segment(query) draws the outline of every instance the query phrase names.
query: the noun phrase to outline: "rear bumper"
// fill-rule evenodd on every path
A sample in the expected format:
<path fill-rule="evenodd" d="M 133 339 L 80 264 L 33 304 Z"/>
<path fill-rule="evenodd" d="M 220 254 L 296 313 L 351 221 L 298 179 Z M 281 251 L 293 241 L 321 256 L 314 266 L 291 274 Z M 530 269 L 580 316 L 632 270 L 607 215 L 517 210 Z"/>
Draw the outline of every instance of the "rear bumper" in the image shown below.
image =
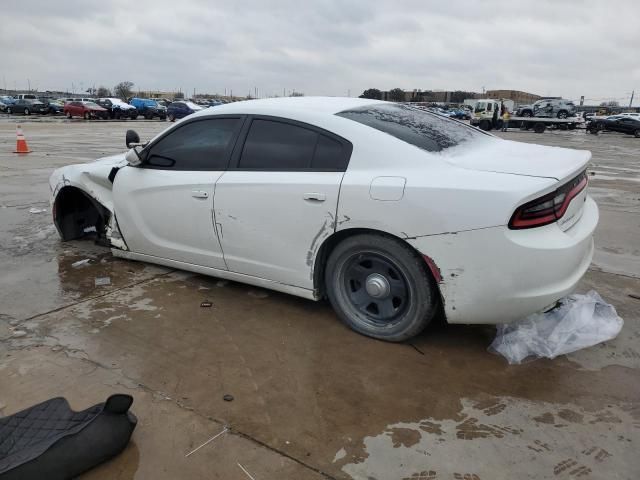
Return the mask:
<path fill-rule="evenodd" d="M 541 310 L 573 291 L 591 263 L 594 249 L 593 236 L 599 217 L 597 204 L 587 196 L 580 220 L 566 231 L 562 231 L 557 224 L 526 230 L 510 230 L 506 227 L 497 227 L 445 235 L 418 238 L 409 242 L 422 253 L 431 257 L 439 269 L 442 276 L 440 287 L 448 323 L 487 324 L 508 323 Z"/>

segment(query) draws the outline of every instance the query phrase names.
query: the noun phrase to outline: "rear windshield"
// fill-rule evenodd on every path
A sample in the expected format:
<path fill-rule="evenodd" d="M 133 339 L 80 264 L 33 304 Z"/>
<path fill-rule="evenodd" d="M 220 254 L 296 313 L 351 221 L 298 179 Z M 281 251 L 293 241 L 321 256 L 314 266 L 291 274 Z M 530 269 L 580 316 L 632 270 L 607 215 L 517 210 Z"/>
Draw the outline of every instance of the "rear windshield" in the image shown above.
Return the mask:
<path fill-rule="evenodd" d="M 436 152 L 459 144 L 464 141 L 484 136 L 484 133 L 457 121 L 403 104 L 375 104 L 339 112 L 336 115 L 350 119 L 391 135 L 401 140 L 430 152 Z"/>

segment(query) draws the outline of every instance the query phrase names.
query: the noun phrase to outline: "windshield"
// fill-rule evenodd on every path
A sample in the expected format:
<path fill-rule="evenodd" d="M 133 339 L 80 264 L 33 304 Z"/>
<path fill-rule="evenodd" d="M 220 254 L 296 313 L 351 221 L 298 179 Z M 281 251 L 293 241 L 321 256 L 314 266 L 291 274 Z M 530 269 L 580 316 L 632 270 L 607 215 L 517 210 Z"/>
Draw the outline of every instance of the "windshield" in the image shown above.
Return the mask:
<path fill-rule="evenodd" d="M 101 108 L 96 103 L 92 102 L 83 102 L 85 106 L 87 106 L 93 108 Z"/>
<path fill-rule="evenodd" d="M 480 137 L 485 134 L 460 122 L 406 105 L 398 104 L 376 104 L 341 112 L 336 115 L 358 122 L 391 135 L 397 138 L 427 151 L 434 152 L 450 147 L 455 146 L 464 141 Z"/>

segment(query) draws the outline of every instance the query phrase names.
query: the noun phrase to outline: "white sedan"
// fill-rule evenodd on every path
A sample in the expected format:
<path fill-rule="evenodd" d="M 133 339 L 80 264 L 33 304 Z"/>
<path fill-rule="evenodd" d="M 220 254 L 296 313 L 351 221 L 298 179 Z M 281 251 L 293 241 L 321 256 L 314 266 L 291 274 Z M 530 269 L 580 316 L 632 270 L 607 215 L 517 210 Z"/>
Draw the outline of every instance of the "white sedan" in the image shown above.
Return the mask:
<path fill-rule="evenodd" d="M 249 101 L 223 105 L 188 116 L 143 145 L 134 131 L 127 132 L 128 153 L 55 170 L 50 180 L 55 225 L 64 241 L 90 236 L 111 247 L 114 256 L 159 264 L 281 291 L 315 300 L 328 297 L 338 316 L 353 329 L 368 336 L 393 341 L 405 340 L 421 332 L 439 310 L 450 323 L 502 323 L 518 319 L 549 306 L 572 291 L 589 266 L 593 255 L 592 235 L 598 221 L 598 207 L 586 193 L 589 152 L 505 141 L 450 119 L 404 105 L 363 99 L 300 97 Z"/>

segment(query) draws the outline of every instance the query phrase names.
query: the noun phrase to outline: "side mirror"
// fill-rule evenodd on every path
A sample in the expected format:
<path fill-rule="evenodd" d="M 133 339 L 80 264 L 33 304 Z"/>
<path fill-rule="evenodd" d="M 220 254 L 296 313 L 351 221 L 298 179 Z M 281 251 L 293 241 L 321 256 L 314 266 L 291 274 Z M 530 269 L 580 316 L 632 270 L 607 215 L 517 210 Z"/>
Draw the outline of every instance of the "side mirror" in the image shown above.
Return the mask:
<path fill-rule="evenodd" d="M 139 144 L 140 142 L 140 138 L 137 132 L 133 130 L 130 129 L 126 131 L 126 135 L 125 140 L 127 148 L 131 148 L 135 145 L 132 144 Z"/>
<path fill-rule="evenodd" d="M 130 166 L 139 166 L 142 162 L 142 160 L 139 153 L 136 149 L 136 147 L 132 147 L 125 155 L 125 159 Z"/>

